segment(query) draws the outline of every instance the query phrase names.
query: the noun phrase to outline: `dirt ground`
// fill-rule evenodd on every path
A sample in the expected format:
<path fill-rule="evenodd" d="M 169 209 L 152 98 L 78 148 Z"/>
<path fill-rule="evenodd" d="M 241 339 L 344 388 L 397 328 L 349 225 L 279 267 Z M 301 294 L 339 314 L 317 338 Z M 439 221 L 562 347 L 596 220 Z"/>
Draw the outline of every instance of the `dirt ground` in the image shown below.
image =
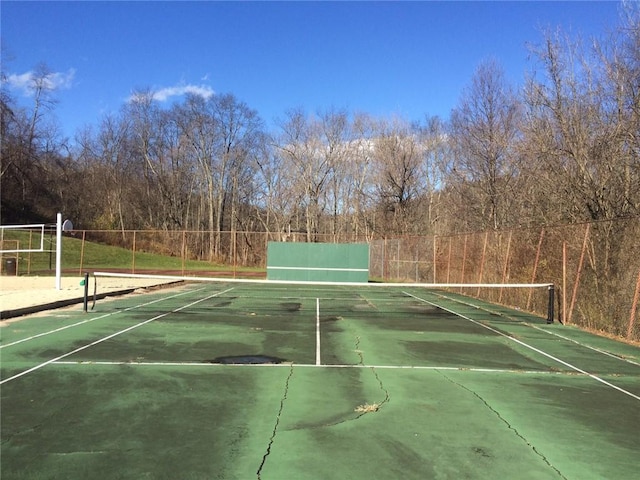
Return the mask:
<path fill-rule="evenodd" d="M 48 304 L 66 300 L 78 299 L 82 302 L 85 287 L 81 284 L 83 277 L 62 277 L 60 289 L 56 288 L 56 277 L 20 276 L 0 276 L 0 311 L 14 310 Z M 150 287 L 159 284 L 158 279 L 99 278 L 98 293 L 114 292 L 134 288 Z M 89 278 L 89 292 L 92 296 L 94 289 L 94 278 Z"/>

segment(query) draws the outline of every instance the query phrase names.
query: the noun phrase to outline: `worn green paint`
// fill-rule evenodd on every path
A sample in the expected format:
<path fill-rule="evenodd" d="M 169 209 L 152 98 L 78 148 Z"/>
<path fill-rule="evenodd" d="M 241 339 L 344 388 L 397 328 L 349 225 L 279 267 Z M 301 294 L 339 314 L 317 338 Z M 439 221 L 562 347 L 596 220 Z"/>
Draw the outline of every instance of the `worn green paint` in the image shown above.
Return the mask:
<path fill-rule="evenodd" d="M 1 386 L 2 457 L 0 477 L 14 479 L 311 479 L 344 478 L 354 479 L 571 479 L 634 478 L 640 468 L 636 433 L 640 430 L 639 401 L 513 341 L 512 337 L 579 367 L 635 395 L 640 395 L 640 349 L 522 314 L 515 320 L 490 314 L 488 304 L 465 305 L 416 288 L 411 293 L 489 326 L 502 334 L 401 294 L 401 287 L 390 292 L 373 288 L 261 287 L 250 295 L 242 286 L 227 285 L 232 291 L 160 318 L 64 358 L 79 363 L 47 365 Z M 2 379 L 209 295 L 216 286 L 185 286 L 184 295 L 137 308 L 140 304 L 167 296 L 165 292 L 131 296 L 98 303 L 96 312 L 84 314 L 79 307 L 27 318 L 1 327 Z M 276 366 L 234 366 L 209 364 L 210 360 L 222 355 L 264 354 L 287 360 Z M 9 343 L 86 320 L 90 321 L 9 347 Z M 315 366 L 316 322 L 320 322 L 322 365 Z M 377 404 L 377 411 L 357 412 L 357 406 Z M 587 347 L 594 346 L 615 356 L 604 355 Z M 315 315 L 319 297 L 320 317 Z"/>

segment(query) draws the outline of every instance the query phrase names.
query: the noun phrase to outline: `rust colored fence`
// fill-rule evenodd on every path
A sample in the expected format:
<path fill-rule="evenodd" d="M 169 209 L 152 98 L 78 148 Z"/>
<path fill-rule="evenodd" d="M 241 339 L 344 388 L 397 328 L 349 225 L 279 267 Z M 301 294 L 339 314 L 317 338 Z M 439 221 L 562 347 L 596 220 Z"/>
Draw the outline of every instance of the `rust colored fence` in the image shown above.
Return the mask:
<path fill-rule="evenodd" d="M 370 277 L 375 280 L 438 283 L 554 283 L 557 295 L 556 320 L 640 341 L 639 307 L 640 284 L 640 217 L 613 221 L 437 236 L 368 237 L 349 235 L 316 236 L 319 242 L 361 242 L 370 244 Z M 182 274 L 213 272 L 235 273 L 247 267 L 257 267 L 257 276 L 266 264 L 267 242 L 272 241 L 305 241 L 307 235 L 291 233 L 180 231 L 87 231 L 70 232 L 81 247 L 63 252 L 63 267 L 66 272 L 78 272 L 108 269 L 137 273 L 148 271 Z M 547 297 L 527 289 L 496 288 L 491 290 L 466 292 L 495 302 L 511 305 L 542 314 L 547 310 Z M 96 243 L 119 247 L 119 256 L 113 258 L 96 248 Z M 30 256 L 20 263 L 20 274 L 26 273 L 24 267 L 32 264 Z M 158 258 L 150 254 L 163 254 L 162 268 L 154 264 Z"/>

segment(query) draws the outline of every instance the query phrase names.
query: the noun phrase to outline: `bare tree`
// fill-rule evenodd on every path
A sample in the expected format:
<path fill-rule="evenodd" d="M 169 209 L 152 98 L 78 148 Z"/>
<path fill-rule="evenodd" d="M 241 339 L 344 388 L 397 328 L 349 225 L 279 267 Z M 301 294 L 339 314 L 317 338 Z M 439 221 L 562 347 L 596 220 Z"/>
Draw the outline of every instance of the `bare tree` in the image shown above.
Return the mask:
<path fill-rule="evenodd" d="M 418 133 L 423 157 L 424 173 L 423 180 L 425 189 L 423 194 L 426 205 L 426 224 L 422 226 L 424 234 L 434 232 L 436 224 L 440 224 L 446 216 L 443 195 L 443 189 L 448 176 L 451 172 L 451 150 L 446 131 L 446 126 L 439 117 L 426 116 L 423 123 L 415 125 L 414 129 Z"/>
<path fill-rule="evenodd" d="M 99 129 L 95 135 L 89 132 L 79 138 L 81 145 L 79 159 L 87 166 L 86 170 L 90 175 L 86 183 L 92 191 L 92 196 L 98 198 L 101 208 L 94 221 L 94 226 L 103 229 L 120 229 L 124 238 L 124 230 L 134 226 L 132 208 L 139 203 L 134 201 L 129 192 L 136 179 L 132 169 L 133 165 L 131 156 L 130 127 L 127 119 L 112 114 L 104 117 Z"/>
<path fill-rule="evenodd" d="M 352 136 L 349 142 L 347 155 L 345 161 L 344 173 L 346 181 L 345 203 L 349 209 L 343 213 L 351 218 L 351 229 L 356 239 L 363 235 L 370 238 L 373 233 L 375 211 L 373 202 L 375 194 L 374 189 L 375 182 L 373 178 L 374 173 L 373 164 L 374 152 L 373 145 L 376 129 L 376 121 L 367 114 L 356 114 L 351 125 Z"/>
<path fill-rule="evenodd" d="M 245 185 L 250 186 L 255 166 L 251 159 L 253 159 L 261 136 L 262 122 L 256 111 L 250 108 L 230 94 L 213 97 L 208 101 L 214 103 L 214 124 L 216 128 L 217 159 L 214 173 L 217 178 L 217 237 L 216 252 L 220 252 L 220 233 L 227 225 L 225 221 L 225 215 L 229 216 L 228 227 L 232 233 L 237 230 L 240 208 L 240 199 L 244 197 L 243 193 L 251 188 L 245 189 Z"/>
<path fill-rule="evenodd" d="M 420 230 L 423 210 L 421 206 L 427 188 L 424 150 L 418 134 L 410 125 L 400 119 L 394 119 L 388 122 L 381 122 L 373 143 L 373 157 L 375 164 L 375 188 L 378 207 L 381 213 L 381 219 L 378 228 L 389 233 L 403 234 Z"/>
<path fill-rule="evenodd" d="M 294 209 L 290 223 L 294 223 L 294 230 L 300 230 L 300 214 L 302 214 L 304 225 L 304 231 L 308 242 L 316 241 L 320 232 L 320 221 L 326 206 L 326 194 L 328 190 L 328 186 L 334 166 L 334 159 L 321 137 L 321 123 L 315 118 L 309 117 L 300 109 L 288 111 L 286 120 L 280 125 L 281 133 L 278 143 L 278 147 L 283 158 L 284 174 L 286 175 L 289 188 L 289 195 L 293 196 L 298 204 L 298 208 Z"/>
<path fill-rule="evenodd" d="M 637 137 L 633 124 L 633 106 L 639 97 L 632 93 L 638 80 L 631 80 L 630 92 L 626 89 L 627 77 L 621 63 L 613 61 L 603 63 L 602 58 L 582 52 L 579 42 L 573 41 L 559 34 L 548 34 L 543 47 L 536 51 L 545 73 L 545 79 L 530 79 L 526 93 L 530 119 L 527 135 L 530 150 L 544 163 L 546 194 L 554 198 L 558 205 L 565 205 L 562 211 L 565 219 L 570 221 L 610 219 L 637 213 L 639 208 L 632 198 L 637 194 L 637 184 L 631 172 L 637 169 L 637 144 L 632 140 Z M 600 71 L 603 67 L 609 71 Z"/>
<path fill-rule="evenodd" d="M 202 184 L 201 209 L 206 219 L 205 225 L 207 226 L 210 236 L 207 253 L 209 260 L 213 260 L 217 254 L 213 239 L 219 229 L 219 225 L 216 221 L 216 203 L 218 182 L 214 174 L 215 164 L 217 157 L 216 145 L 217 137 L 216 127 L 213 113 L 211 110 L 212 104 L 208 103 L 201 97 L 190 94 L 176 112 L 177 120 L 189 160 L 198 166 L 198 177 Z"/>
<path fill-rule="evenodd" d="M 56 86 L 51 80 L 52 72 L 45 64 L 39 64 L 31 74 L 29 84 L 27 88 L 33 102 L 31 108 L 19 108 L 5 89 L 3 81 L 1 118 L 2 137 L 0 175 L 2 185 L 3 218 L 7 211 L 18 220 L 36 216 L 36 211 L 49 215 L 59 200 L 56 196 L 56 184 L 52 183 L 55 177 L 50 171 L 59 157 L 58 152 L 62 143 L 53 111 L 58 100 L 54 97 Z M 52 205 L 52 209 L 44 207 L 42 204 Z"/>
<path fill-rule="evenodd" d="M 451 113 L 451 141 L 455 152 L 454 179 L 453 186 L 464 201 L 463 209 L 474 206 L 481 223 L 473 227 L 488 227 L 496 229 L 509 224 L 509 208 L 513 197 L 514 185 L 518 178 L 520 164 L 514 150 L 515 143 L 518 137 L 521 112 L 517 98 L 506 81 L 501 66 L 494 60 L 487 60 L 478 67 L 469 86 L 464 91 L 458 106 Z"/>

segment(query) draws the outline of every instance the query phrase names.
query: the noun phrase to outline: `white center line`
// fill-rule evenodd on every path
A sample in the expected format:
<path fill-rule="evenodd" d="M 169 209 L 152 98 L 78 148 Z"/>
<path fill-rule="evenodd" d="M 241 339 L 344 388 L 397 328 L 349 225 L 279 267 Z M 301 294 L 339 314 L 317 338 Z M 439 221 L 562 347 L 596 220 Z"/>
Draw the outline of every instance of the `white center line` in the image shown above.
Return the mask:
<path fill-rule="evenodd" d="M 320 308 L 319 303 L 320 299 L 316 297 L 316 364 L 317 366 L 321 365 L 321 360 L 320 339 Z"/>

